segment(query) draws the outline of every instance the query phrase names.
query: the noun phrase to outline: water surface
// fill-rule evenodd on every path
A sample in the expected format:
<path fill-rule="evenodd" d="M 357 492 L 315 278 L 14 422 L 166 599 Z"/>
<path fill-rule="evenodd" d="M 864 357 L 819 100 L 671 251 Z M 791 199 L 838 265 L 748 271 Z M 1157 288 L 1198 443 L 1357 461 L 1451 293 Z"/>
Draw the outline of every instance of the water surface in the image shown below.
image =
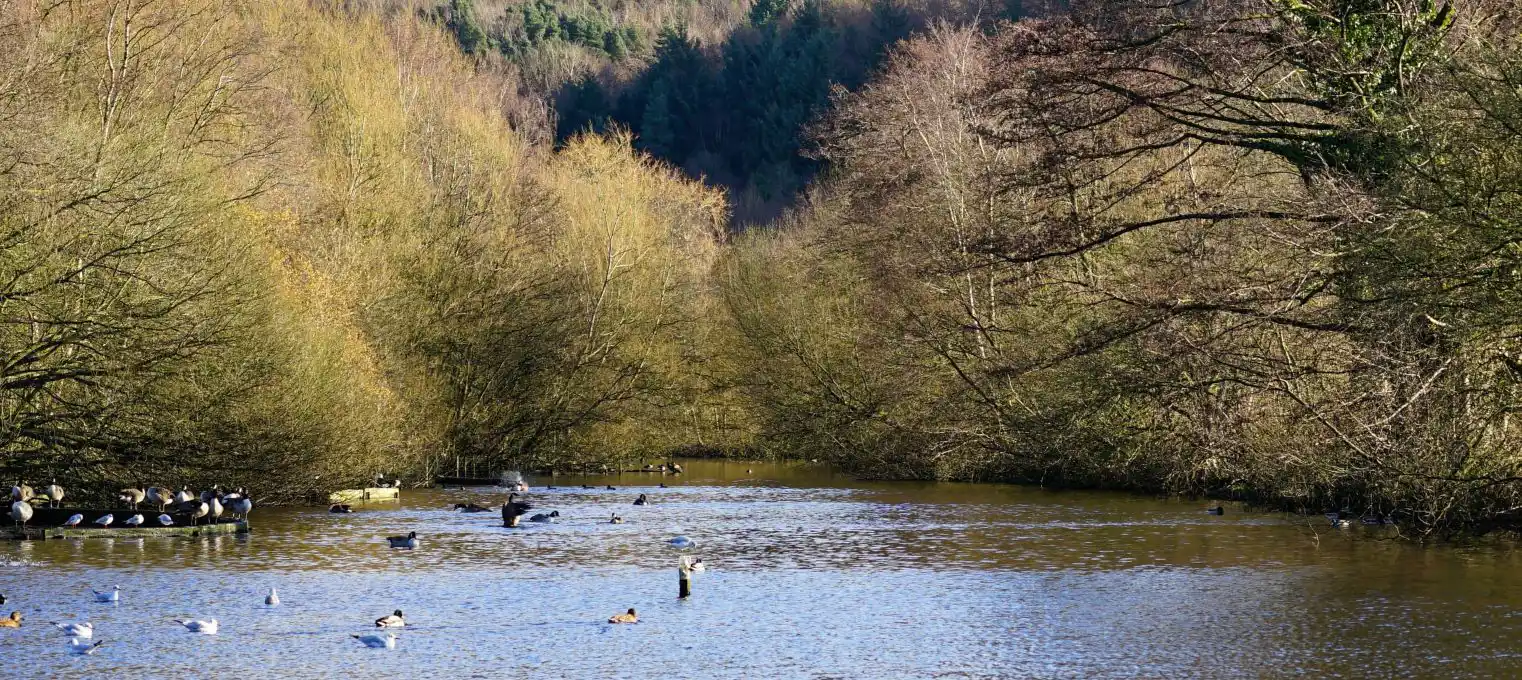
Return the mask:
<path fill-rule="evenodd" d="M 445 509 L 454 502 L 500 503 L 506 496 L 488 489 L 406 491 L 401 501 L 369 504 L 346 516 L 318 509 L 258 508 L 251 536 L 0 542 L 0 590 L 27 621 L 21 630 L 0 630 L 0 656 L 59 677 L 396 677 L 445 669 L 455 677 L 959 678 L 1028 677 L 1449 677 L 1522 675 L 1522 563 L 1510 549 L 1415 547 L 1358 527 L 1343 531 L 1278 515 L 1203 513 L 1201 506 L 1122 494 L 1058 492 L 999 485 L 857 482 L 812 466 L 691 461 L 685 474 L 536 479 L 528 501 L 563 515 L 559 523 L 504 529 L 496 513 L 460 514 Z M 696 580 L 693 599 L 677 600 L 676 554 L 664 542 L 675 535 L 691 536 L 709 569 Z M 398 607 L 410 621 L 395 651 L 365 649 L 348 637 Z M 46 621 L 93 621 L 105 647 L 93 657 L 68 655 L 62 634 Z M 183 616 L 220 619 L 221 635 L 190 635 L 171 621 Z M 425 541 L 417 551 L 390 550 L 382 538 L 413 530 Z M 119 605 L 94 604 L 87 587 L 124 586 Z M 602 622 L 632 606 L 642 623 L 615 627 Z M 269 610 L 261 602 L 268 587 L 278 586 L 284 604 Z M 630 505 L 641 491 L 654 501 L 644 508 Z"/>

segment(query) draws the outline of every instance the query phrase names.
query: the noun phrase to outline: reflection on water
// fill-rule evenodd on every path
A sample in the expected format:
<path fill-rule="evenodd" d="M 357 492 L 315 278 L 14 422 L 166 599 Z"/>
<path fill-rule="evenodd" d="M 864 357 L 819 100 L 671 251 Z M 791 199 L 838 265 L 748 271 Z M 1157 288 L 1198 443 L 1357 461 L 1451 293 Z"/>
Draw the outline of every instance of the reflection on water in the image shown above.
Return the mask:
<path fill-rule="evenodd" d="M 504 530 L 496 513 L 462 514 L 445 510 L 456 501 L 498 505 L 506 496 L 484 490 L 406 492 L 401 503 L 371 503 L 346 516 L 317 509 L 257 508 L 252 535 L 179 539 L 143 538 L 0 543 L 0 590 L 27 619 L 22 630 L 0 632 L 0 654 L 61 677 L 255 674 L 288 677 L 387 677 L 447 667 L 462 677 L 503 677 L 526 673 L 546 677 L 1124 677 L 1517 675 L 1522 567 L 1514 553 L 1496 549 L 1423 548 L 1265 515 L 1209 516 L 1196 506 L 1117 494 L 1061 493 L 993 485 L 859 483 L 807 466 L 693 461 L 681 477 L 644 474 L 532 480 L 535 511 L 560 510 L 559 523 Z M 693 538 L 710 570 L 698 578 L 692 600 L 676 601 L 675 554 L 664 542 L 679 533 Z M 398 607 L 410 621 L 395 651 L 365 649 L 347 637 Z M 48 621 L 92 621 L 106 646 L 95 656 L 73 657 Z M 170 621 L 175 617 L 219 618 L 222 635 L 188 634 Z M 416 530 L 424 543 L 418 551 L 391 551 L 382 538 Z M 123 585 L 119 605 L 93 603 L 87 588 Z M 641 611 L 640 625 L 616 627 L 601 622 L 631 606 Z M 261 603 L 269 586 L 279 586 L 283 605 L 269 610 Z M 654 504 L 630 505 L 642 491 Z"/>

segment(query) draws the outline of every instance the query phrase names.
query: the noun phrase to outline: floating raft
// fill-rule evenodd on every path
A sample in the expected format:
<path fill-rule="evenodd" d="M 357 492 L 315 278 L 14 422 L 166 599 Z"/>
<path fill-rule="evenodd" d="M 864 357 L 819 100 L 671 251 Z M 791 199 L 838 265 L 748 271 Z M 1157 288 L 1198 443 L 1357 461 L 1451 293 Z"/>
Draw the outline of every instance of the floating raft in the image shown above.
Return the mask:
<path fill-rule="evenodd" d="M 393 487 L 375 487 L 371 488 L 340 490 L 329 495 L 329 502 L 334 504 L 386 500 L 398 500 L 400 489 Z"/>
<path fill-rule="evenodd" d="M 33 517 L 24 527 L 15 525 L 0 527 L 0 540 L 26 540 L 56 538 L 78 538 L 187 537 L 194 536 L 250 533 L 248 522 L 230 519 L 211 521 L 204 517 L 192 527 L 189 513 L 169 512 L 175 524 L 171 526 L 160 526 L 156 518 L 160 514 L 156 508 L 144 506 L 136 510 L 130 508 L 110 509 L 54 508 L 35 507 Z M 108 528 L 82 524 L 76 528 L 61 526 L 75 513 L 84 515 L 87 523 L 108 513 L 114 515 L 116 521 Z M 134 514 L 143 514 L 146 520 L 141 527 L 126 527 L 121 524 Z"/>

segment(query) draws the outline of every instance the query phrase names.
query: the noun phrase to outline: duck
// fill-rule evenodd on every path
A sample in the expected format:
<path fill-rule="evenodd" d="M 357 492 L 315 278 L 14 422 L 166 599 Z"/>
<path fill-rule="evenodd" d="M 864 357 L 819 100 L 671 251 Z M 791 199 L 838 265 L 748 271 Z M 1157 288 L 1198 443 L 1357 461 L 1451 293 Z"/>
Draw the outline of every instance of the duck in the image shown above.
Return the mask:
<path fill-rule="evenodd" d="M 1214 515 L 1224 515 L 1224 510 L 1223 506 L 1217 505 L 1217 506 L 1206 509 L 1207 514 Z"/>
<path fill-rule="evenodd" d="M 204 620 L 184 619 L 175 619 L 175 622 L 183 626 L 190 632 L 208 635 L 217 635 L 219 628 L 219 624 L 217 619 Z"/>
<path fill-rule="evenodd" d="M 521 517 L 534 507 L 530 504 L 516 501 L 517 493 L 512 493 L 501 508 L 503 523 L 504 527 L 517 527 Z"/>
<path fill-rule="evenodd" d="M 91 590 L 97 602 L 119 602 L 121 586 L 117 585 L 108 591 L 97 591 L 92 588 Z"/>
<path fill-rule="evenodd" d="M 105 641 L 96 641 L 92 642 L 75 638 L 71 638 L 68 643 L 70 651 L 75 654 L 88 655 L 95 653 Z"/>
<path fill-rule="evenodd" d="M 174 501 L 174 495 L 167 489 L 155 486 L 150 486 L 145 491 L 145 500 L 150 503 L 155 505 L 162 513 L 167 506 Z"/>
<path fill-rule="evenodd" d="M 695 573 L 702 573 L 706 571 L 706 566 L 700 557 L 691 563 L 688 568 L 689 571 Z"/>
<path fill-rule="evenodd" d="M 488 512 L 492 510 L 490 507 L 483 506 L 473 503 L 456 503 L 453 509 L 466 513 L 471 513 Z"/>
<path fill-rule="evenodd" d="M 124 522 L 124 526 L 135 527 L 141 526 L 144 520 L 143 514 L 135 514 Z"/>
<path fill-rule="evenodd" d="M 352 507 L 348 504 L 332 504 L 329 509 L 330 513 L 340 514 L 345 513 L 353 513 Z"/>
<path fill-rule="evenodd" d="M 108 513 L 100 517 L 91 523 L 97 525 L 103 528 L 108 528 L 114 521 L 114 514 Z"/>
<path fill-rule="evenodd" d="M 159 523 L 163 526 L 173 526 L 174 522 L 173 518 L 168 514 L 160 514 L 157 519 Z"/>
<path fill-rule="evenodd" d="M 21 628 L 22 614 L 18 611 L 12 611 L 8 618 L 0 619 L 0 628 Z"/>
<path fill-rule="evenodd" d="M 392 548 L 416 549 L 420 544 L 415 531 L 411 531 L 405 536 L 397 536 L 387 537 L 388 544 Z"/>
<path fill-rule="evenodd" d="M 630 624 L 638 622 L 638 617 L 635 608 L 629 608 L 625 613 L 614 615 L 608 619 L 608 623 L 613 624 Z"/>
<path fill-rule="evenodd" d="M 252 499 L 245 496 L 241 496 L 232 500 L 228 507 L 236 517 L 241 519 L 246 522 L 251 511 L 254 505 Z"/>
<path fill-rule="evenodd" d="M 277 592 L 275 588 L 271 587 L 264 601 L 265 605 L 272 607 L 277 606 L 281 603 Z"/>
<path fill-rule="evenodd" d="M 554 519 L 560 517 L 558 510 L 548 514 L 540 513 L 532 516 L 529 521 L 541 523 L 552 523 Z"/>
<path fill-rule="evenodd" d="M 611 513 L 610 524 L 621 524 L 624 522 L 623 518 L 619 516 L 615 513 Z"/>
<path fill-rule="evenodd" d="M 397 636 L 393 633 L 387 633 L 386 635 L 374 634 L 361 635 L 357 634 L 351 634 L 351 637 L 361 642 L 368 648 L 376 648 L 395 649 L 397 640 Z"/>
<path fill-rule="evenodd" d="M 26 523 L 33 517 L 34 511 L 30 504 L 25 501 L 18 500 L 11 503 L 10 515 L 13 520 L 24 528 Z"/>
<path fill-rule="evenodd" d="M 67 527 L 76 527 L 83 521 L 84 517 L 81 513 L 74 513 L 61 525 Z"/>
<path fill-rule="evenodd" d="M 685 536 L 678 536 L 669 540 L 668 544 L 677 549 L 689 549 L 695 546 L 695 542 Z"/>
<path fill-rule="evenodd" d="M 93 624 L 88 622 L 80 623 L 67 623 L 49 622 L 55 627 L 63 631 L 71 637 L 88 639 L 93 637 Z"/>
<path fill-rule="evenodd" d="M 65 489 L 57 484 L 54 478 L 46 488 L 46 492 L 50 500 L 50 506 L 55 508 L 59 506 L 65 495 Z"/>
<path fill-rule="evenodd" d="M 146 492 L 138 488 L 124 488 L 119 491 L 118 499 L 130 505 L 133 509 L 137 509 L 138 505 L 146 498 Z"/>
<path fill-rule="evenodd" d="M 632 504 L 638 506 L 643 506 L 648 504 L 648 501 L 646 495 L 642 493 L 638 497 Z"/>
<path fill-rule="evenodd" d="M 396 609 L 392 614 L 378 618 L 374 623 L 375 627 L 380 628 L 392 628 L 405 626 L 405 620 L 402 610 Z"/>

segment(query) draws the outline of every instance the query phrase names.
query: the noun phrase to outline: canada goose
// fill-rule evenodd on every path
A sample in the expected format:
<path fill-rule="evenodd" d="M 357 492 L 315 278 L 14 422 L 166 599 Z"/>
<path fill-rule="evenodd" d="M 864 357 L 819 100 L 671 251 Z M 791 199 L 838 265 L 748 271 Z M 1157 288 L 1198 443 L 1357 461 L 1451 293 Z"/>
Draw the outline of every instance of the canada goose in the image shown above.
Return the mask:
<path fill-rule="evenodd" d="M 375 627 L 382 628 L 405 627 L 405 621 L 402 610 L 396 609 L 392 614 L 375 619 Z"/>
<path fill-rule="evenodd" d="M 203 620 L 195 620 L 175 619 L 175 622 L 183 626 L 190 632 L 211 635 L 217 635 L 219 628 L 219 624 L 217 619 Z"/>
<path fill-rule="evenodd" d="M 669 467 L 672 471 L 677 474 L 681 474 L 683 471 L 682 465 L 672 462 Z"/>
<path fill-rule="evenodd" d="M 253 503 L 252 499 L 245 497 L 240 497 L 233 500 L 228 506 L 234 516 L 247 522 L 248 515 L 251 511 L 253 507 Z"/>
<path fill-rule="evenodd" d="M 420 544 L 415 531 L 411 531 L 407 536 L 399 536 L 387 537 L 388 544 L 392 548 L 416 549 Z"/>
<path fill-rule="evenodd" d="M 25 501 L 18 500 L 11 504 L 10 515 L 13 520 L 24 528 L 26 523 L 31 519 L 34 513 L 33 508 Z"/>
<path fill-rule="evenodd" d="M 114 514 L 110 513 L 102 516 L 93 521 L 92 524 L 97 525 L 103 528 L 108 528 L 114 521 Z"/>
<path fill-rule="evenodd" d="M 84 517 L 81 513 L 77 513 L 72 515 L 64 522 L 62 526 L 69 527 L 76 527 L 83 521 Z"/>
<path fill-rule="evenodd" d="M 584 484 L 580 487 L 585 490 L 591 490 L 595 488 L 594 486 Z"/>
<path fill-rule="evenodd" d="M 503 522 L 505 527 L 517 527 L 521 517 L 534 507 L 530 504 L 516 501 L 516 492 L 509 495 L 507 502 L 502 505 L 501 511 Z"/>
<path fill-rule="evenodd" d="M 638 623 L 638 618 L 635 608 L 629 608 L 626 613 L 614 615 L 608 619 L 608 623 L 613 624 Z"/>
<path fill-rule="evenodd" d="M 187 502 L 186 509 L 191 516 L 191 523 L 193 527 L 196 523 L 196 520 L 206 517 L 210 513 L 210 508 L 208 504 L 202 501 L 193 499 Z"/>
<path fill-rule="evenodd" d="M 11 488 L 11 500 L 14 502 L 18 501 L 27 502 L 33 498 L 34 494 L 32 487 L 26 485 L 24 481 L 21 481 Z"/>
<path fill-rule="evenodd" d="M 89 655 L 95 653 L 105 641 L 96 641 L 92 642 L 75 638 L 71 638 L 68 643 L 70 651 L 75 654 Z"/>
<path fill-rule="evenodd" d="M 214 496 L 208 501 L 203 501 L 203 503 L 207 503 L 210 517 L 211 517 L 211 523 L 216 523 L 224 511 L 224 507 L 219 497 Z"/>
<path fill-rule="evenodd" d="M 20 628 L 21 626 L 22 614 L 18 611 L 12 611 L 8 618 L 0 619 L 0 628 Z"/>
<path fill-rule="evenodd" d="M 202 502 L 210 504 L 215 499 L 219 499 L 222 495 L 220 484 L 214 484 L 211 488 L 201 492 L 199 497 Z"/>
<path fill-rule="evenodd" d="M 605 490 L 617 490 L 614 486 L 610 485 L 607 485 Z"/>
<path fill-rule="evenodd" d="M 50 500 L 51 507 L 58 507 L 65 496 L 65 492 L 64 488 L 56 484 L 56 479 L 52 479 L 50 485 L 45 489 Z"/>
<path fill-rule="evenodd" d="M 456 503 L 453 508 L 465 513 L 491 512 L 491 508 L 473 503 Z"/>
<path fill-rule="evenodd" d="M 67 623 L 50 622 L 50 624 L 63 631 L 67 636 L 85 639 L 93 638 L 93 624 L 88 622 L 80 623 Z"/>
<path fill-rule="evenodd" d="M 1217 506 L 1206 509 L 1207 514 L 1214 515 L 1224 515 L 1224 508 L 1218 504 Z"/>
<path fill-rule="evenodd" d="M 133 509 L 137 509 L 139 504 L 145 499 L 147 493 L 143 490 L 138 488 L 125 488 L 120 490 L 118 499 L 130 505 Z"/>
<path fill-rule="evenodd" d="M 159 523 L 163 526 L 173 526 L 174 524 L 173 518 L 168 514 L 160 514 L 157 519 Z"/>
<path fill-rule="evenodd" d="M 92 588 L 91 591 L 94 597 L 97 602 L 118 602 L 120 598 L 120 593 L 121 587 L 118 584 L 108 591 L 97 591 Z"/>
<path fill-rule="evenodd" d="M 174 501 L 173 494 L 167 489 L 154 486 L 145 489 L 145 500 L 150 503 L 155 505 L 160 512 L 164 511 L 167 505 Z"/>
<path fill-rule="evenodd" d="M 658 484 L 658 488 L 668 488 L 666 484 L 663 482 Z"/>
<path fill-rule="evenodd" d="M 272 607 L 277 606 L 281 603 L 277 592 L 274 587 L 271 587 L 264 601 L 265 605 Z"/>
<path fill-rule="evenodd" d="M 351 637 L 359 641 L 369 648 L 376 648 L 395 649 L 397 640 L 397 636 L 393 633 L 387 633 L 386 635 L 372 634 L 365 635 L 351 634 Z"/>
<path fill-rule="evenodd" d="M 124 526 L 135 527 L 142 525 L 144 518 L 142 514 L 135 514 L 124 522 Z"/>
<path fill-rule="evenodd" d="M 175 493 L 173 497 L 175 503 L 187 503 L 198 498 L 188 490 L 188 485 L 182 485 L 182 489 Z"/>
<path fill-rule="evenodd" d="M 1350 519 L 1339 518 L 1331 521 L 1332 525 L 1339 528 L 1345 528 L 1350 527 L 1352 523 Z"/>
<path fill-rule="evenodd" d="M 622 524 L 624 520 L 619 516 L 615 513 L 611 513 L 610 524 Z"/>
<path fill-rule="evenodd" d="M 632 504 L 638 506 L 643 506 L 648 504 L 648 501 L 646 495 L 642 493 L 638 497 Z"/>
<path fill-rule="evenodd" d="M 352 513 L 353 511 L 351 506 L 347 504 L 332 504 L 329 509 L 329 513 Z"/>
<path fill-rule="evenodd" d="M 2 594 L 0 594 L 0 605 L 2 605 L 6 604 L 7 600 L 6 596 Z"/>
<path fill-rule="evenodd" d="M 558 518 L 560 516 L 558 510 L 547 514 L 540 513 L 532 516 L 529 521 L 541 523 L 549 523 L 553 522 L 554 518 Z"/>

